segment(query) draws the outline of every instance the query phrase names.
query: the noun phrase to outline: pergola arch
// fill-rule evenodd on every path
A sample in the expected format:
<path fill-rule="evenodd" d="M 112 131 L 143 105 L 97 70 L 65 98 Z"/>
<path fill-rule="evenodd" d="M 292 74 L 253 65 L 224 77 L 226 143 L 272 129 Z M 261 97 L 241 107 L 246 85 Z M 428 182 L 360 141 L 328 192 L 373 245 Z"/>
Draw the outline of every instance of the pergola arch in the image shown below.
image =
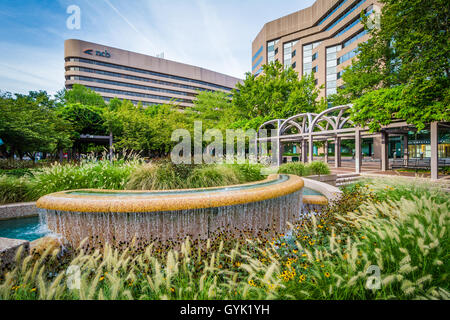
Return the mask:
<path fill-rule="evenodd" d="M 388 157 L 388 136 L 391 134 L 403 136 L 407 138 L 408 130 L 414 130 L 413 126 L 409 125 L 405 120 L 393 119 L 391 124 L 382 127 L 379 133 L 371 133 L 367 127 L 359 127 L 355 125 L 350 116 L 346 114 L 351 111 L 353 104 L 348 104 L 330 108 L 320 113 L 301 113 L 286 119 L 275 119 L 266 122 L 259 127 L 257 133 L 256 145 L 269 141 L 278 143 L 277 149 L 278 157 L 277 164 L 280 165 L 282 161 L 282 152 L 281 147 L 283 143 L 292 143 L 301 142 L 302 161 L 313 161 L 313 145 L 314 141 L 325 141 L 327 147 L 329 140 L 334 141 L 335 147 L 335 167 L 337 168 L 341 166 L 340 144 L 342 139 L 355 139 L 355 171 L 360 174 L 362 163 L 362 137 L 369 138 L 381 137 L 381 171 L 385 171 L 389 168 Z M 262 129 L 272 124 L 277 131 L 277 136 L 265 137 L 260 135 Z M 438 123 L 432 123 L 432 145 L 437 145 L 436 128 Z M 433 154 L 432 176 L 437 176 L 437 156 Z M 325 159 L 328 160 L 328 148 L 326 147 Z M 293 128 L 297 129 L 297 133 L 288 132 Z M 307 160 L 305 154 L 310 154 Z M 438 153 L 436 149 L 434 153 Z"/>

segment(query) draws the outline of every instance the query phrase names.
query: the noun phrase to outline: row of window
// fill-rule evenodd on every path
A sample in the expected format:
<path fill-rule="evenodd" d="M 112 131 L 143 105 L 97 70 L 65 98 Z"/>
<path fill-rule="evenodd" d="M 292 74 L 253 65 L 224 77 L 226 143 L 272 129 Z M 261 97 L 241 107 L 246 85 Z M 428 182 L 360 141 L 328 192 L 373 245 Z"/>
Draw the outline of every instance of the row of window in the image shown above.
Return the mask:
<path fill-rule="evenodd" d="M 343 48 L 348 46 L 354 42 L 358 40 L 362 37 L 367 34 L 367 30 L 363 30 L 354 36 L 343 43 Z"/>
<path fill-rule="evenodd" d="M 328 14 L 317 24 L 318 26 L 322 24 L 324 22 L 331 16 L 341 7 L 348 1 L 346 0 L 344 0 L 340 2 L 337 7 L 336 7 Z"/>
<path fill-rule="evenodd" d="M 157 103 L 146 102 L 134 100 L 127 100 L 130 101 L 132 104 L 137 105 L 139 103 L 140 103 L 144 106 L 150 106 L 161 105 Z M 114 98 L 104 97 L 104 101 L 108 103 L 109 102 Z M 118 99 L 121 101 L 123 101 L 123 99 Z"/>
<path fill-rule="evenodd" d="M 226 90 L 231 92 L 232 88 L 230 88 L 215 84 L 198 80 L 191 79 L 183 77 L 165 74 L 160 73 L 141 69 L 113 64 L 100 61 L 96 61 L 88 59 L 82 58 L 78 58 L 71 57 L 73 58 L 66 58 L 66 61 L 73 62 L 79 62 L 97 65 L 129 71 L 134 72 L 152 75 L 162 77 L 183 81 L 204 85 L 216 88 Z"/>
<path fill-rule="evenodd" d="M 276 40 L 268 42 L 267 46 L 268 64 L 269 64 L 275 61 L 275 56 L 278 52 L 278 48 L 275 48 L 279 41 L 279 39 Z"/>
<path fill-rule="evenodd" d="M 317 72 L 317 68 L 316 67 L 313 71 L 312 65 L 312 61 L 313 61 L 318 58 L 318 54 L 316 52 L 313 56 L 313 49 L 317 48 L 320 44 L 322 42 L 316 42 L 311 44 L 305 45 L 303 47 L 303 73 L 304 75 L 308 74 L 312 72 Z"/>
<path fill-rule="evenodd" d="M 116 81 L 94 78 L 82 76 L 71 76 L 70 75 L 69 80 L 77 80 L 81 81 L 94 82 L 106 84 L 119 86 L 124 87 L 137 88 L 135 89 L 147 90 L 166 93 L 195 97 L 197 95 L 193 93 L 188 93 L 184 92 L 171 90 L 140 85 L 120 82 Z"/>
<path fill-rule="evenodd" d="M 334 36 L 335 38 L 340 36 L 344 34 L 355 26 L 359 23 L 361 22 L 361 17 L 357 18 L 342 29 Z M 366 11 L 365 15 L 367 16 L 371 14 L 373 11 L 373 6 L 369 6 L 366 10 Z"/>
<path fill-rule="evenodd" d="M 258 60 L 253 66 L 252 68 L 252 72 L 259 66 L 263 59 L 262 55 Z"/>
<path fill-rule="evenodd" d="M 183 102 L 192 104 L 192 100 L 183 99 L 166 97 L 162 96 L 147 94 L 132 92 L 121 90 L 112 89 L 89 86 L 85 87 L 88 88 L 97 92 L 112 93 L 110 94 L 126 95 L 145 98 L 162 100 L 169 101 Z"/>
<path fill-rule="evenodd" d="M 263 49 L 263 46 L 261 45 L 260 49 L 256 52 L 252 59 L 252 63 L 254 62 L 261 53 Z"/>
<path fill-rule="evenodd" d="M 133 80 L 147 82 L 164 85 L 187 89 L 193 90 L 206 91 L 213 92 L 214 90 L 207 89 L 186 85 L 170 82 L 159 80 L 151 79 L 140 77 L 135 76 L 116 73 L 112 72 L 81 67 L 71 67 L 67 70 L 78 71 L 90 73 L 100 74 L 108 76 L 116 77 L 121 78 Z"/>
<path fill-rule="evenodd" d="M 350 8 L 347 12 L 342 15 L 333 23 L 328 27 L 327 26 L 326 31 L 328 31 L 334 28 L 337 24 L 343 20 L 353 12 L 365 2 L 367 0 L 361 0 Z"/>
<path fill-rule="evenodd" d="M 284 58 L 284 66 L 286 70 L 292 66 L 294 68 L 297 66 L 293 64 L 292 63 L 292 57 L 293 59 L 296 55 L 296 50 L 293 50 L 293 47 L 298 43 L 298 39 L 297 41 L 294 41 L 284 44 L 284 50 L 283 48 Z"/>
<path fill-rule="evenodd" d="M 337 56 L 339 51 L 342 49 L 342 45 L 335 45 L 337 46 L 330 47 L 326 49 L 326 74 L 327 72 L 326 81 L 326 96 L 332 95 L 337 93 L 337 88 L 336 90 L 337 84 L 338 74 L 337 70 L 338 60 Z"/>
<path fill-rule="evenodd" d="M 348 60 L 353 58 L 354 57 L 358 54 L 358 48 L 355 48 L 355 49 L 345 54 L 338 59 L 338 64 L 340 64 Z"/>

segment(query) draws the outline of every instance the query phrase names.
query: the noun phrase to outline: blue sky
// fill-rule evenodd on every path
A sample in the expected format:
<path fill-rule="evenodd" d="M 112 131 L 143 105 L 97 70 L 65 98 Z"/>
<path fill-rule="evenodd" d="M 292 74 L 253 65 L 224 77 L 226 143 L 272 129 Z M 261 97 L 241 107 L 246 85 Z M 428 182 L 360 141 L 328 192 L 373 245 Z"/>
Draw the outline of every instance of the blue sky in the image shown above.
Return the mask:
<path fill-rule="evenodd" d="M 64 40 L 72 38 L 84 40 L 150 55 L 154 55 L 164 52 L 167 59 L 195 65 L 241 78 L 251 69 L 251 42 L 265 23 L 314 4 L 312 0 L 127 0 L 0 0 L 0 90 L 5 91 L 25 93 L 31 90 L 45 90 L 52 95 L 64 87 Z M 69 16 L 66 12 L 68 5 L 78 5 L 81 10 L 81 30 L 68 30 L 65 22 Z"/>

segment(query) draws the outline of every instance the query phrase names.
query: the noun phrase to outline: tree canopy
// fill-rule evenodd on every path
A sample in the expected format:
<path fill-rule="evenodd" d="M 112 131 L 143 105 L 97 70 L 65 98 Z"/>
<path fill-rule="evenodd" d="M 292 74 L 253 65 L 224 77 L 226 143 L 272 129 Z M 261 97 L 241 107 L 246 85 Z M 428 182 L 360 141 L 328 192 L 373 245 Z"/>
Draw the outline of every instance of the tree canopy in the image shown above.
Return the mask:
<path fill-rule="evenodd" d="M 263 73 L 258 76 L 247 73 L 246 78 L 242 84 L 238 83 L 233 93 L 233 97 L 232 101 L 235 120 L 239 123 L 249 122 L 257 126 L 268 120 L 279 118 L 287 118 L 299 113 L 310 112 L 319 112 L 327 108 L 324 99 L 319 99 L 320 89 L 316 86 L 313 74 L 299 78 L 299 74 L 291 68 L 285 69 L 277 60 L 273 63 L 263 66 Z"/>
<path fill-rule="evenodd" d="M 46 92 L 30 92 L 29 95 L 17 94 L 14 96 L 9 93 L 4 93 L 0 95 L 0 137 L 4 143 L 1 147 L 2 153 L 11 158 L 16 153 L 21 159 L 25 154 L 34 159 L 35 152 L 39 151 L 48 152 L 52 152 L 60 148 L 71 146 L 70 136 L 71 124 L 59 117 L 55 108 L 54 101 L 48 96 Z"/>

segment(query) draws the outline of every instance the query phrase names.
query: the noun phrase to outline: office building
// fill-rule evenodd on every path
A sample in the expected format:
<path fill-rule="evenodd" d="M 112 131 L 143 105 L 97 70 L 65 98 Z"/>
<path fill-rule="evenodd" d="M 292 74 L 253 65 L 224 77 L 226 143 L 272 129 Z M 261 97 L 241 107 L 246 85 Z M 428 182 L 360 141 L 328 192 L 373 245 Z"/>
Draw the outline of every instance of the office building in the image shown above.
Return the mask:
<path fill-rule="evenodd" d="M 168 60 L 93 43 L 73 39 L 65 41 L 65 85 L 68 90 L 75 84 L 81 84 L 97 92 L 107 101 L 115 98 L 131 100 L 136 105 L 139 101 L 145 106 L 172 103 L 182 107 L 190 107 L 199 91 L 221 91 L 229 93 L 240 80 L 230 76 L 194 66 Z"/>
<path fill-rule="evenodd" d="M 343 69 L 351 64 L 352 59 L 357 55 L 357 45 L 369 38 L 361 23 L 361 11 L 366 15 L 370 15 L 379 12 L 380 4 L 373 0 L 317 0 L 312 6 L 276 20 L 266 23 L 252 43 L 252 74 L 259 75 L 262 71 L 263 65 L 277 60 L 287 68 L 292 67 L 301 76 L 313 72 L 317 86 L 325 85 L 320 96 L 325 97 L 336 93 L 337 89 L 342 83 L 341 77 Z"/>

